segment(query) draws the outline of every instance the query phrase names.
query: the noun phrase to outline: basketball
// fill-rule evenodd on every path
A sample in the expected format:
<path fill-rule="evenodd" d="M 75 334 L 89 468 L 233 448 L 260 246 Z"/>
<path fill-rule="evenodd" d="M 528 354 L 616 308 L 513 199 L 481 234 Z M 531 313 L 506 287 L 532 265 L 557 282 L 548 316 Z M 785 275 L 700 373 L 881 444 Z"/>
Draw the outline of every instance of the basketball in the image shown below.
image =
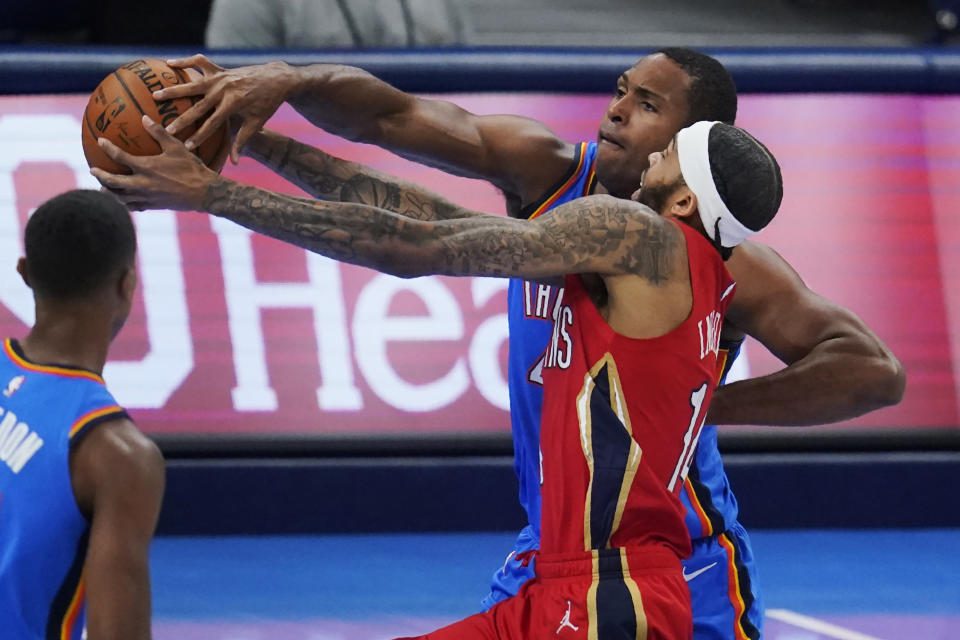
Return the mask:
<path fill-rule="evenodd" d="M 152 93 L 159 89 L 190 81 L 185 71 L 170 67 L 160 59 L 144 59 L 133 61 L 117 69 L 104 79 L 93 92 L 85 109 L 82 127 L 82 146 L 88 166 L 98 167 L 112 173 L 129 174 L 128 168 L 115 162 L 106 155 L 96 142 L 99 137 L 105 137 L 122 149 L 134 155 L 155 155 L 161 152 L 160 146 L 142 126 L 141 118 L 144 114 L 165 127 L 200 99 L 196 96 L 160 101 L 153 100 Z M 214 159 L 226 133 L 225 126 L 202 143 L 195 152 L 207 166 Z M 177 133 L 177 138 L 185 140 L 196 131 L 196 126 L 189 126 Z"/>

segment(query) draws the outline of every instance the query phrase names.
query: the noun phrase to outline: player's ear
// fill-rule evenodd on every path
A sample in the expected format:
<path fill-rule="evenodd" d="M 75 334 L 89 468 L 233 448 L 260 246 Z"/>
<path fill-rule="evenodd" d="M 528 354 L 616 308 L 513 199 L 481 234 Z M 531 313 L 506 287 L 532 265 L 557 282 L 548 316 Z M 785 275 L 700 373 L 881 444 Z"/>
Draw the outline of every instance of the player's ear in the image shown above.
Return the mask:
<path fill-rule="evenodd" d="M 672 217 L 683 218 L 691 216 L 697 209 L 697 198 L 690 188 L 684 184 L 676 190 L 670 197 L 668 206 L 667 215 Z"/>
<path fill-rule="evenodd" d="M 138 277 L 135 264 L 132 264 L 124 269 L 118 283 L 118 293 L 123 301 L 127 303 L 132 303 L 138 282 Z"/>
<path fill-rule="evenodd" d="M 18 273 L 19 273 L 24 282 L 28 287 L 32 288 L 27 271 L 26 264 L 26 257 L 22 257 L 18 259 L 16 269 Z"/>

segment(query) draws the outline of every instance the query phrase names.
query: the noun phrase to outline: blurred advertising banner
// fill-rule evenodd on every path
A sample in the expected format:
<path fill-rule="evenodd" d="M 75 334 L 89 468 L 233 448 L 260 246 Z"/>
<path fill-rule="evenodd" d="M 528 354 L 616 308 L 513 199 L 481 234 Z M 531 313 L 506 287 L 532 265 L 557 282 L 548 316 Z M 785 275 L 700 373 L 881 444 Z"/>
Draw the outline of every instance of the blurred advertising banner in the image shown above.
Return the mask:
<path fill-rule="evenodd" d="M 304 433 L 502 431 L 509 429 L 506 377 L 506 280 L 433 277 L 403 280 L 331 261 L 199 213 L 136 212 L 141 284 L 135 309 L 113 350 L 104 374 L 110 387 L 144 430 L 153 433 Z M 868 95 L 743 95 L 738 123 L 767 144 L 781 162 L 786 194 L 780 216 L 758 239 L 780 251 L 813 290 L 855 311 L 892 349 L 908 369 L 908 390 L 901 404 L 840 425 L 846 427 L 959 427 L 960 417 L 960 203 L 960 98 Z M 31 211 L 48 197 L 72 187 L 98 188 L 89 173 L 80 146 L 80 120 L 87 96 L 0 97 L 0 274 L 0 335 L 21 337 L 33 320 L 32 296 L 15 272 L 23 226 Z M 284 106 L 268 126 L 339 156 L 427 185 L 462 205 L 502 214 L 501 194 L 487 183 L 454 177 L 411 163 L 373 147 L 349 143 L 318 130 Z M 556 133 L 572 141 L 593 139 L 608 96 L 488 94 L 443 96 L 477 113 L 520 113 L 546 122 Z M 278 191 L 302 193 L 248 158 L 224 170 L 229 177 Z M 758 343 L 748 342 L 737 376 L 760 375 L 781 367 Z"/>

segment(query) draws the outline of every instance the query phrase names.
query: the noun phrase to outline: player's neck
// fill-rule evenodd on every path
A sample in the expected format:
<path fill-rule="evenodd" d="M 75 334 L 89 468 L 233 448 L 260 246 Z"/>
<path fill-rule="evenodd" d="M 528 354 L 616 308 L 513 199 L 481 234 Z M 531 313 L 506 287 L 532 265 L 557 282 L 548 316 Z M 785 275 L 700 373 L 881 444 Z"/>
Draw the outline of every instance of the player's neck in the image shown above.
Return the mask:
<path fill-rule="evenodd" d="M 67 309 L 61 308 L 56 310 L 42 309 L 38 306 L 36 323 L 27 336 L 19 342 L 26 358 L 38 364 L 64 365 L 81 368 L 101 375 L 105 363 L 112 332 L 109 321 L 101 317 L 93 317 L 75 310 L 71 314 Z"/>

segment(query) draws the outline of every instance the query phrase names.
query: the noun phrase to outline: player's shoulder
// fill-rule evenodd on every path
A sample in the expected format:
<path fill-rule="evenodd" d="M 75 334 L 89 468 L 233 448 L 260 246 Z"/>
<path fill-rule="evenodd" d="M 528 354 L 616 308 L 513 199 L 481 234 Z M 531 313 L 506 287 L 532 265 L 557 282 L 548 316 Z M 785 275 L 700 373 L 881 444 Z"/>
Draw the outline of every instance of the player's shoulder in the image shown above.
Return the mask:
<path fill-rule="evenodd" d="M 725 330 L 731 330 L 732 326 L 741 327 L 749 326 L 755 318 L 774 308 L 785 308 L 808 301 L 814 296 L 800 276 L 781 255 L 766 245 L 753 241 L 745 241 L 735 249 L 726 264 L 728 271 L 736 282 L 734 297 L 727 310 Z"/>
<path fill-rule="evenodd" d="M 483 117 L 484 126 L 482 136 L 484 153 L 490 172 L 501 174 L 504 184 L 498 186 L 518 196 L 522 205 L 526 206 L 540 199 L 546 194 L 555 191 L 576 168 L 581 146 L 561 138 L 543 123 L 533 119 L 517 116 L 492 115 Z"/>
<path fill-rule="evenodd" d="M 121 504 L 158 503 L 161 498 L 165 481 L 165 464 L 162 454 L 156 444 L 139 430 L 130 419 L 124 416 L 119 416 L 100 423 L 85 433 L 71 451 L 70 470 L 75 499 L 82 513 L 89 518 L 96 512 L 98 504 Z"/>
<path fill-rule="evenodd" d="M 82 464 L 88 462 L 101 468 L 109 469 L 112 474 L 123 475 L 130 473 L 153 473 L 158 469 L 162 470 L 164 466 L 163 456 L 155 442 L 140 431 L 129 417 L 118 415 L 99 424 L 84 435 L 75 447 L 76 460 Z"/>
<path fill-rule="evenodd" d="M 554 209 L 555 212 L 564 211 L 566 215 L 574 215 L 586 231 L 595 231 L 604 228 L 611 232 L 623 234 L 624 240 L 647 244 L 660 242 L 662 247 L 670 247 L 661 243 L 672 238 L 678 242 L 683 235 L 679 224 L 675 224 L 671 219 L 660 215 L 646 205 L 633 200 L 625 199 L 606 194 L 592 194 L 573 199 Z"/>
<path fill-rule="evenodd" d="M 803 284 L 802 279 L 788 262 L 777 252 L 768 246 L 755 241 L 747 240 L 738 245 L 727 262 L 727 269 L 738 283 L 738 290 L 743 290 L 744 287 L 751 288 L 765 289 L 774 286 L 795 286 Z"/>

